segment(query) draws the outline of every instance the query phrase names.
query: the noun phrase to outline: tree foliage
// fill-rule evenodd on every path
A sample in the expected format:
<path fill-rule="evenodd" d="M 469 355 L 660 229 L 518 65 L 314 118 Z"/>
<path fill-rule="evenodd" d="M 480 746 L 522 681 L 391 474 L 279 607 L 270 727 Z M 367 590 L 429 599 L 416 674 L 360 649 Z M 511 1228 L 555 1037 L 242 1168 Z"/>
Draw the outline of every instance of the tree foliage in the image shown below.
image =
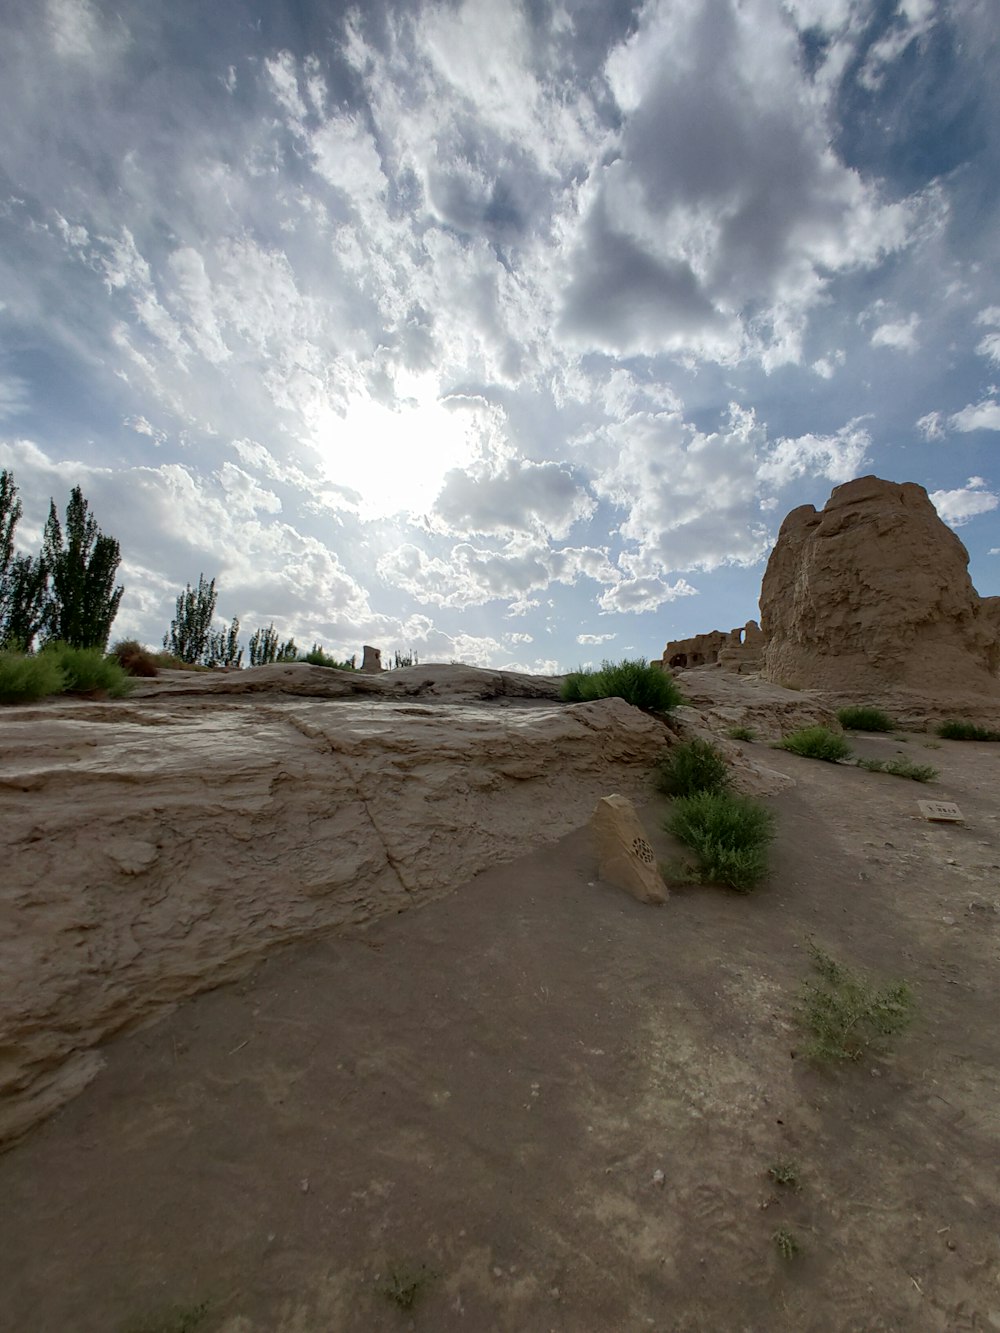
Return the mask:
<path fill-rule="evenodd" d="M 293 662 L 298 660 L 299 650 L 292 637 L 282 644 L 272 622 L 266 629 L 260 628 L 250 637 L 249 644 L 250 667 L 264 665 L 275 662 Z"/>
<path fill-rule="evenodd" d="M 240 625 L 238 618 L 234 617 L 228 629 L 209 632 L 204 661 L 204 665 L 231 668 L 238 668 L 242 667 L 243 650 L 238 641 Z"/>
<path fill-rule="evenodd" d="M 41 560 L 50 581 L 43 629 L 47 639 L 63 642 L 75 648 L 97 648 L 104 652 L 124 590 L 121 586 L 115 586 L 115 577 L 121 560 L 119 542 L 101 532 L 79 487 L 73 487 L 66 511 L 64 530 L 60 523 L 54 501 L 50 502 L 50 510 L 44 533 Z"/>
<path fill-rule="evenodd" d="M 163 648 L 190 665 L 203 663 L 207 653 L 216 600 L 215 579 L 206 582 L 204 574 L 200 573 L 197 589 L 193 589 L 189 583 L 176 600 L 176 617 L 171 621 L 170 630 L 163 640 Z"/>
<path fill-rule="evenodd" d="M 42 558 L 15 553 L 15 532 L 22 510 L 13 474 L 4 468 L 0 473 L 0 646 L 25 651 L 30 649 L 45 620 L 48 589 L 48 572 Z"/>

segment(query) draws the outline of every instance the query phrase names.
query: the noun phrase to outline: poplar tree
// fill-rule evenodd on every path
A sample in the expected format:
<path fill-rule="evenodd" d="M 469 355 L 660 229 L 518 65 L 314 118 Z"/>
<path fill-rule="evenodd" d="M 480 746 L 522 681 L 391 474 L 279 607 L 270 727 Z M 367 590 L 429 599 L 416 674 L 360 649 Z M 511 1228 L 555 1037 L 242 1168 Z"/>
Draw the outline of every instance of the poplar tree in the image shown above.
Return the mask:
<path fill-rule="evenodd" d="M 197 590 L 186 584 L 186 590 L 178 596 L 176 604 L 176 616 L 172 621 L 168 634 L 164 636 L 163 645 L 166 650 L 187 663 L 193 665 L 202 663 L 208 651 L 216 600 L 215 579 L 207 582 L 200 572 Z"/>
<path fill-rule="evenodd" d="M 64 533 L 52 500 L 44 532 L 41 558 L 50 583 L 43 629 L 47 639 L 63 641 L 74 647 L 106 649 L 111 627 L 124 591 L 123 587 L 115 585 L 115 577 L 121 560 L 119 542 L 101 532 L 79 487 L 73 487 L 66 513 Z"/>
<path fill-rule="evenodd" d="M 15 532 L 22 510 L 13 473 L 3 468 L 0 472 L 0 647 L 28 652 L 45 621 L 48 589 L 48 574 L 43 559 L 15 553 Z"/>

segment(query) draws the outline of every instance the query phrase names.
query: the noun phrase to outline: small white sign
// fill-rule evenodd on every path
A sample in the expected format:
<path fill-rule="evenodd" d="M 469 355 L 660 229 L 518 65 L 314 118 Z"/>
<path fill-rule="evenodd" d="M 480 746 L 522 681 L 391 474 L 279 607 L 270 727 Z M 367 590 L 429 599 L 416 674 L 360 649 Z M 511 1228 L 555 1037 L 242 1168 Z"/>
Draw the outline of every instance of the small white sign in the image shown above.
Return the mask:
<path fill-rule="evenodd" d="M 964 822 L 964 817 L 956 804 L 947 802 L 929 801 L 920 800 L 917 803 L 924 818 L 931 821 L 950 822 Z"/>

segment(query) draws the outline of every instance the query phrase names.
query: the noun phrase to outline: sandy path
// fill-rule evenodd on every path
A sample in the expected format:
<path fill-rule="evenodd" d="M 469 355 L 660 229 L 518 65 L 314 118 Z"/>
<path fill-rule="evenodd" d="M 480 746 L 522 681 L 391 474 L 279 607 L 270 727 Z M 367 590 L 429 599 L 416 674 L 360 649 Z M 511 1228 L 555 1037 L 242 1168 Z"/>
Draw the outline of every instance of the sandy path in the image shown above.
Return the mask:
<path fill-rule="evenodd" d="M 0 1159 L 0 1327 L 21 1333 L 197 1330 L 201 1333 L 306 1333 L 338 1329 L 519 1330 L 984 1330 L 1000 1329 L 1000 1178 L 1000 1036 L 995 1018 L 1000 931 L 999 747 L 858 741 L 859 751 L 886 756 L 898 748 L 943 770 L 935 788 L 756 750 L 799 782 L 775 802 L 781 829 L 770 883 L 748 899 L 709 888 L 679 888 L 663 909 L 645 908 L 595 882 L 585 833 L 485 874 L 447 898 L 348 938 L 332 937 L 275 954 L 247 982 L 198 997 L 155 1027 L 109 1044 L 108 1068 L 78 1100 Z M 810 933 L 839 958 L 912 981 L 920 1005 L 917 1023 L 884 1061 L 823 1073 L 801 1059 L 792 1014 Z M 381 1294 L 390 1268 L 424 1263 L 433 1275 L 409 1314 Z M 917 798 L 957 799 L 969 819 L 966 828 L 932 827 L 915 818 Z M 793 1195 L 772 1188 L 766 1167 L 789 1157 L 798 1162 L 803 1188 Z M 780 1224 L 797 1233 L 803 1253 L 785 1263 L 770 1239 Z M 658 852 L 673 857 L 656 802 L 644 814 Z"/>

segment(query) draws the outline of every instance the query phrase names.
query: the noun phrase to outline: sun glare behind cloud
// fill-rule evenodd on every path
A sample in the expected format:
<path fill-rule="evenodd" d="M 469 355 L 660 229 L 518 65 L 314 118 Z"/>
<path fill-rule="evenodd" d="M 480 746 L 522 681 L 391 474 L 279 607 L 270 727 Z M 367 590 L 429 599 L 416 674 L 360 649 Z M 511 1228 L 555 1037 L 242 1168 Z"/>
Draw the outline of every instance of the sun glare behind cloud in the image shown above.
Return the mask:
<path fill-rule="evenodd" d="M 475 404 L 445 405 L 429 378 L 414 378 L 405 385 L 406 395 L 399 407 L 389 407 L 363 394 L 351 397 L 344 417 L 331 413 L 321 433 L 325 442 L 319 446 L 324 457 L 328 479 L 338 487 L 348 487 L 360 495 L 359 517 L 373 521 L 404 513 L 419 515 L 428 512 L 439 493 L 447 471 L 466 465 L 476 456 L 480 409 Z"/>

